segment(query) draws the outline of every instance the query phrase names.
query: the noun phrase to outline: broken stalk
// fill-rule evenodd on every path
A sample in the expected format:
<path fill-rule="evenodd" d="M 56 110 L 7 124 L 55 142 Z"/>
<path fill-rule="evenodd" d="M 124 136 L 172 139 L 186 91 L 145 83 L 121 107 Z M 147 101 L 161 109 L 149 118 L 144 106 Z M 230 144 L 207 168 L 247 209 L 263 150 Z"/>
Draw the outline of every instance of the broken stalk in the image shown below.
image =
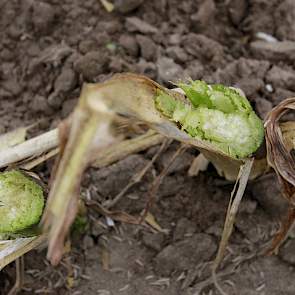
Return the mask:
<path fill-rule="evenodd" d="M 156 100 L 160 93 L 176 102 L 189 104 L 184 95 L 168 90 L 146 77 L 130 74 L 120 74 L 101 84 L 88 84 L 83 87 L 79 104 L 74 112 L 69 137 L 56 173 L 43 220 L 44 228 L 49 231 L 49 244 L 48 257 L 55 265 L 61 257 L 65 236 L 74 217 L 77 205 L 79 183 L 83 172 L 87 165 L 93 151 L 105 147 L 114 140 L 112 124 L 116 115 L 126 116 L 140 120 L 159 133 L 169 138 L 175 139 L 185 144 L 191 145 L 199 149 L 216 167 L 218 171 L 233 180 L 234 174 L 245 164 L 249 169 L 241 168 L 245 172 L 238 184 L 237 194 L 239 202 L 248 179 L 253 161 L 232 156 L 226 153 L 224 147 L 217 146 L 208 140 L 192 136 L 181 130 L 177 124 L 171 120 L 156 107 Z M 229 210 L 231 216 L 228 220 L 223 236 L 222 247 L 227 244 L 237 209 L 238 202 L 233 201 Z M 245 112 L 252 112 L 249 104 L 245 98 L 240 98 L 236 92 L 230 92 L 233 96 L 238 108 L 245 109 Z M 265 171 L 265 166 L 259 168 L 260 173 Z M 228 98 L 221 98 L 221 104 Z M 256 142 L 253 153 L 258 146 Z M 224 247 L 219 253 L 225 252 Z M 240 106 L 239 99 L 243 100 Z"/>

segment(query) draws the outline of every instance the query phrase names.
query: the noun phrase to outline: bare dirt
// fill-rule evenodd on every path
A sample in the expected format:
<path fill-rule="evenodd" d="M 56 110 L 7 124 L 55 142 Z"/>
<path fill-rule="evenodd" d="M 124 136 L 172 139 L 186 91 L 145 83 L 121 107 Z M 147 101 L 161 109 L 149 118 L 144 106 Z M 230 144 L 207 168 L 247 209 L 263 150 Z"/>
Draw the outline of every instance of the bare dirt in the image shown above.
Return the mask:
<path fill-rule="evenodd" d="M 127 71 L 144 74 L 171 88 L 170 81 L 188 77 L 240 87 L 246 94 L 262 119 L 269 110 L 283 99 L 295 95 L 295 28 L 294 24 L 295 2 L 291 0 L 232 0 L 228 1 L 212 0 L 183 1 L 171 0 L 144 1 L 136 0 L 114 0 L 115 10 L 109 14 L 98 0 L 42 0 L 0 0 L 0 133 L 20 126 L 36 124 L 30 133 L 35 134 L 50 129 L 69 114 L 75 105 L 83 82 L 101 81 L 114 73 Z M 230 192 L 233 185 L 220 178 L 212 167 L 196 177 L 187 177 L 187 171 L 196 151 L 190 148 L 181 156 L 165 178 L 157 195 L 157 201 L 151 212 L 164 231 L 160 232 L 147 227 L 118 223 L 108 227 L 106 219 L 89 208 L 86 215 L 87 223 L 81 232 L 74 231 L 67 247 L 68 251 L 60 265 L 54 269 L 45 259 L 46 249 L 29 253 L 25 258 L 26 263 L 25 286 L 20 294 L 180 295 L 219 294 L 210 280 L 209 262 L 214 258 L 221 233 Z M 275 176 L 271 173 L 249 183 L 237 220 L 226 258 L 222 264 L 220 282 L 228 294 L 247 295 L 251 294 L 284 295 L 295 294 L 295 241 L 293 235 L 285 242 L 277 256 L 269 257 L 257 255 L 278 229 L 280 219 L 286 212 L 286 204 L 280 194 Z M 84 179 L 82 195 L 100 201 L 113 198 L 151 158 L 159 147 L 154 147 L 143 153 L 133 155 L 107 168 L 89 170 Z M 115 208 L 136 215 L 144 208 L 151 182 L 162 169 L 179 145 L 175 142 L 153 166 L 143 180 L 128 192 Z M 0 293 L 6 295 L 14 280 L 13 263 L 0 274 Z M 46 181 L 52 163 L 48 163 L 37 170 Z M 273 36 L 277 42 L 268 42 L 261 32 Z"/>

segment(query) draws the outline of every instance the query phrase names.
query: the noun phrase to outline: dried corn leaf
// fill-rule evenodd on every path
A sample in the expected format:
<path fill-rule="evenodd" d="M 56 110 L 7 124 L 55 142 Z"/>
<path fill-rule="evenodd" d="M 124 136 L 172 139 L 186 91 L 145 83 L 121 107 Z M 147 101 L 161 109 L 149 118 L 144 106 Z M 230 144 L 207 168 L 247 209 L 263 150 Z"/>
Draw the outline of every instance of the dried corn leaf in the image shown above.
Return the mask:
<path fill-rule="evenodd" d="M 221 240 L 216 258 L 214 262 L 213 269 L 215 272 L 218 267 L 220 263 L 224 256 L 228 242 L 232 232 L 235 219 L 236 215 L 238 211 L 239 205 L 242 199 L 250 174 L 253 164 L 254 160 L 253 158 L 247 160 L 240 168 L 239 174 L 234 187 L 233 192 L 232 190 L 230 201 L 228 206 L 224 228 Z"/>
<path fill-rule="evenodd" d="M 111 12 L 114 10 L 114 6 L 110 1 L 106 0 L 100 0 L 100 1 L 105 9 L 106 9 L 106 11 L 110 13 Z"/>
<path fill-rule="evenodd" d="M 42 244 L 47 239 L 46 235 L 43 235 L 34 237 L 26 238 L 19 238 L 14 240 L 0 241 L 0 270 L 6 266 L 8 264 L 20 257 L 26 253 Z"/>
<path fill-rule="evenodd" d="M 284 114 L 291 110 L 295 110 L 295 98 L 290 98 L 283 101 L 270 112 L 267 117 L 265 122 L 267 155 L 268 164 L 274 169 L 281 185 L 283 195 L 289 202 L 289 210 L 287 218 L 282 224 L 281 228 L 274 238 L 270 250 L 267 252 L 270 254 L 277 251 L 278 248 L 285 239 L 295 220 L 295 159 L 293 154 L 294 146 L 293 144 L 295 135 L 294 130 L 294 122 L 291 122 L 280 125 L 280 120 Z"/>
<path fill-rule="evenodd" d="M 159 232 L 168 232 L 162 228 L 158 223 L 153 215 L 152 215 L 149 211 L 146 215 L 145 219 L 144 219 L 146 223 L 150 225 L 153 228 Z"/>
<path fill-rule="evenodd" d="M 202 171 L 206 171 L 209 163 L 208 159 L 201 153 L 194 159 L 194 160 L 189 169 L 188 174 L 190 176 L 196 176 Z"/>
<path fill-rule="evenodd" d="M 51 149 L 55 148 L 58 144 L 58 131 L 55 129 L 51 131 L 16 145 L 15 146 L 6 148 L 0 151 L 0 168 L 10 165 L 31 157 L 35 157 Z"/>
<path fill-rule="evenodd" d="M 276 172 L 278 176 L 279 180 L 283 187 L 283 191 L 285 196 L 289 201 L 295 205 L 295 199 L 293 200 L 294 189 L 295 183 L 295 161 L 294 157 L 291 152 L 290 147 L 290 133 L 294 125 L 283 125 L 284 131 L 287 136 L 287 145 L 283 136 L 282 130 L 279 123 L 281 117 L 289 111 L 295 109 L 295 98 L 289 98 L 282 102 L 271 111 L 268 115 L 266 119 L 265 126 L 266 135 L 267 157 L 268 163 Z M 291 127 L 288 132 L 287 126 Z"/>

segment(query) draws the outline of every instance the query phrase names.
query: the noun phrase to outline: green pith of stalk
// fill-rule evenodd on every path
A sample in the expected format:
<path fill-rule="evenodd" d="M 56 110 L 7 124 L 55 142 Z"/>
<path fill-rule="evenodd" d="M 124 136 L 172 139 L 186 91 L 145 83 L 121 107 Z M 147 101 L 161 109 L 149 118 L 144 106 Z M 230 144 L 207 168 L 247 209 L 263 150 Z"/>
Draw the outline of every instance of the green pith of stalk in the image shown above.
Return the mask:
<path fill-rule="evenodd" d="M 178 100 L 160 89 L 155 100 L 156 107 L 166 116 L 173 121 L 179 124 L 181 129 L 187 133 L 192 137 L 209 143 L 226 153 L 229 157 L 240 159 L 249 157 L 257 150 L 263 141 L 264 135 L 264 130 L 262 122 L 255 113 L 247 99 L 241 95 L 236 90 L 220 85 L 208 85 L 202 81 L 191 81 L 189 84 L 181 83 L 177 84 L 185 93 L 188 99 L 187 101 Z"/>
<path fill-rule="evenodd" d="M 14 170 L 0 173 L 0 235 L 5 236 L 29 233 L 30 229 L 39 222 L 42 214 L 45 201 L 44 202 L 43 190 L 41 186 L 18 170 Z"/>

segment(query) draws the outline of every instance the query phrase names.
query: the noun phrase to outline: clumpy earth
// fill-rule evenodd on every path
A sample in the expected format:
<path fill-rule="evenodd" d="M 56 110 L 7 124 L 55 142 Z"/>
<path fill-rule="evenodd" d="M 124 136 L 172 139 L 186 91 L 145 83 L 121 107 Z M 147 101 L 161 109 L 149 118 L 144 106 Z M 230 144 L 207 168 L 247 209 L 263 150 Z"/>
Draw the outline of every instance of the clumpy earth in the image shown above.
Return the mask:
<path fill-rule="evenodd" d="M 99 0 L 41 0 L 0 0 L 0 133 L 22 126 L 33 125 L 29 134 L 34 135 L 54 127 L 71 112 L 76 103 L 83 82 L 99 82 L 119 72 L 141 73 L 171 88 L 169 82 L 189 77 L 239 87 L 244 91 L 261 118 L 280 101 L 295 94 L 295 24 L 295 2 L 291 0 L 232 0 L 228 1 L 212 0 L 169 0 L 145 1 L 139 0 L 113 0 L 115 10 L 109 14 Z M 25 284 L 20 294 L 180 295 L 218 294 L 210 279 L 210 264 L 216 254 L 232 184 L 219 177 L 213 167 L 195 177 L 188 177 L 187 171 L 197 151 L 189 148 L 170 169 L 157 194 L 157 200 L 151 211 L 162 230 L 156 230 L 149 227 L 110 221 L 89 208 L 78 224 L 66 246 L 66 254 L 58 267 L 51 267 L 45 258 L 46 250 L 33 251 L 25 256 Z M 219 282 L 228 294 L 263 294 L 272 295 L 295 294 L 295 245 L 294 234 L 290 235 L 276 256 L 268 257 L 260 254 L 279 227 L 279 219 L 286 214 L 286 204 L 281 195 L 273 172 L 248 184 L 226 257 L 220 269 Z M 130 156 L 104 169 L 89 169 L 84 178 L 81 195 L 100 202 L 111 199 L 126 186 L 134 174 L 148 163 L 159 147 L 153 147 L 142 153 Z M 128 191 L 115 208 L 136 216 L 143 210 L 152 181 L 165 166 L 179 145 L 174 142 L 155 163 L 141 182 Z M 15 276 L 13 263 L 0 273 L 0 294 L 6 294 L 13 284 Z M 47 181 L 52 161 L 35 170 Z"/>

